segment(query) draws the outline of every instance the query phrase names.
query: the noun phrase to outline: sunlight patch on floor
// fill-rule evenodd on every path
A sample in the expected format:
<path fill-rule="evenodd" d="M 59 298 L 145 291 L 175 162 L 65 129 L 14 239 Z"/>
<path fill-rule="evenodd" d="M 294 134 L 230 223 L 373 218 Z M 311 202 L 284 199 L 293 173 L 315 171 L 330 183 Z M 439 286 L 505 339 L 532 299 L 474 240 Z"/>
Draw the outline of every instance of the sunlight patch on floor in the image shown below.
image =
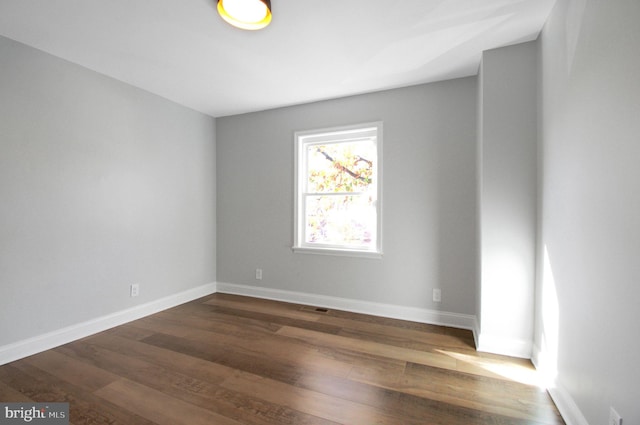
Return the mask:
<path fill-rule="evenodd" d="M 458 369 L 462 371 L 469 368 L 480 369 L 488 373 L 480 373 L 485 376 L 495 377 L 512 381 L 545 389 L 544 380 L 540 373 L 532 366 L 528 366 L 485 358 L 443 350 L 436 350 L 439 352 L 455 359 L 464 364 Z"/>

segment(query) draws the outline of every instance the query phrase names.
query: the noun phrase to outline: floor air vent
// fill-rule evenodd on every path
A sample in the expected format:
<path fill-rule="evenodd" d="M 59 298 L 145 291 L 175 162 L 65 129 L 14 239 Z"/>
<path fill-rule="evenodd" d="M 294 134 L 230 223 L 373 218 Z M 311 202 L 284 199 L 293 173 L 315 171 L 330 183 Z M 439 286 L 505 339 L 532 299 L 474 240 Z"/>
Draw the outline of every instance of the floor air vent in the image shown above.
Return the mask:
<path fill-rule="evenodd" d="M 327 308 L 319 307 L 307 305 L 303 305 L 298 309 L 301 311 L 309 312 L 326 314 L 330 312 L 331 311 Z"/>

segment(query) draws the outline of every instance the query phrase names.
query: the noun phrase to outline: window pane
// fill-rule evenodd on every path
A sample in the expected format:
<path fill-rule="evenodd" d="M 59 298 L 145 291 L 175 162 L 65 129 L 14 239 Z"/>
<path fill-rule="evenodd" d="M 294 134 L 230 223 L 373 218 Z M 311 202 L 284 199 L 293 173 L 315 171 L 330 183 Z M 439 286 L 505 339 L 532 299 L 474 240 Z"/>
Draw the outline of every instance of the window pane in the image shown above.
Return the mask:
<path fill-rule="evenodd" d="M 316 193 L 362 192 L 367 190 L 372 183 L 374 176 L 374 163 L 376 159 L 376 147 L 374 142 L 370 140 L 363 141 L 326 144 L 312 144 L 306 146 L 307 162 L 307 193 Z"/>
<path fill-rule="evenodd" d="M 311 244 L 331 245 L 364 248 L 376 248 L 376 209 L 374 199 L 369 195 L 356 195 L 338 196 L 334 195 L 314 196 L 306 196 L 305 242 Z"/>
<path fill-rule="evenodd" d="M 372 122 L 356 125 L 299 132 L 295 132 L 296 168 L 296 190 L 294 244 L 294 251 L 299 252 L 377 257 L 382 255 L 381 212 L 381 189 L 379 180 L 382 172 L 382 122 Z"/>

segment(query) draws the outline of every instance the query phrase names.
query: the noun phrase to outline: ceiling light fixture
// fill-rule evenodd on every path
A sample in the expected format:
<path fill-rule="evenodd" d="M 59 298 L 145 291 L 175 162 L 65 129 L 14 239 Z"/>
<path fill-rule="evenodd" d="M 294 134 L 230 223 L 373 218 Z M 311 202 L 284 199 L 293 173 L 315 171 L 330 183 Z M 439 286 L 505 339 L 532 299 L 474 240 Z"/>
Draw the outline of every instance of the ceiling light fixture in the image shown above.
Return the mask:
<path fill-rule="evenodd" d="M 257 30 L 266 27 L 271 21 L 272 16 L 271 11 L 271 4 L 270 0 L 218 0 L 217 5 L 218 12 L 223 19 L 230 24 L 236 27 L 247 30 Z"/>

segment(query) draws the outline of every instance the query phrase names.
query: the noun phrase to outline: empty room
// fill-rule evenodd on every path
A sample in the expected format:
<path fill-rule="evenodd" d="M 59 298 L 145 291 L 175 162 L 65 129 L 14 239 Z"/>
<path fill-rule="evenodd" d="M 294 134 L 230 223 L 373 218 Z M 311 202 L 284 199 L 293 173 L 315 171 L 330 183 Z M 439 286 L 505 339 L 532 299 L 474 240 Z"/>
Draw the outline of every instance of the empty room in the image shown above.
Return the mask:
<path fill-rule="evenodd" d="M 507 424 L 640 425 L 640 339 L 640 166 L 640 1 L 636 0 L 329 0 L 115 0 L 1 0 L 0 5 L 0 424 L 164 424 L 330 425 Z"/>

